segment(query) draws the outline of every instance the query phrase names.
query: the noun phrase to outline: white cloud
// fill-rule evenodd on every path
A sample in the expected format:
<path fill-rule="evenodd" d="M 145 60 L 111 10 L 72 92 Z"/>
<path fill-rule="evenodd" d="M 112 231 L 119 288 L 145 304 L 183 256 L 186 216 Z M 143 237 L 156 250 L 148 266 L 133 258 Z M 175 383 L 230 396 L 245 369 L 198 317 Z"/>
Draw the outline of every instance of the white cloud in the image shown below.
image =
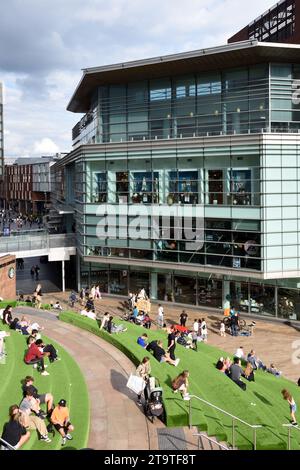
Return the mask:
<path fill-rule="evenodd" d="M 59 147 L 49 138 L 44 138 L 39 141 L 34 143 L 34 148 L 33 153 L 41 155 L 49 154 L 53 154 L 59 152 Z"/>

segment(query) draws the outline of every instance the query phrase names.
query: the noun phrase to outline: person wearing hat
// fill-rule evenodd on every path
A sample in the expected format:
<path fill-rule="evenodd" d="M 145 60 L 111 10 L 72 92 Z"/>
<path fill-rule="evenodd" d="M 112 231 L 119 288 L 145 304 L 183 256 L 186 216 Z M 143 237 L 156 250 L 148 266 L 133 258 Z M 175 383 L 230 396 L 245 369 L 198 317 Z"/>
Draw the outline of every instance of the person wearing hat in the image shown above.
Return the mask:
<path fill-rule="evenodd" d="M 58 404 L 54 409 L 51 415 L 51 421 L 57 431 L 61 434 L 62 438 L 62 444 L 60 445 L 65 445 L 67 440 L 72 440 L 73 438 L 70 432 L 74 431 L 74 428 L 70 421 L 68 408 L 66 406 L 66 400 L 61 399 Z"/>

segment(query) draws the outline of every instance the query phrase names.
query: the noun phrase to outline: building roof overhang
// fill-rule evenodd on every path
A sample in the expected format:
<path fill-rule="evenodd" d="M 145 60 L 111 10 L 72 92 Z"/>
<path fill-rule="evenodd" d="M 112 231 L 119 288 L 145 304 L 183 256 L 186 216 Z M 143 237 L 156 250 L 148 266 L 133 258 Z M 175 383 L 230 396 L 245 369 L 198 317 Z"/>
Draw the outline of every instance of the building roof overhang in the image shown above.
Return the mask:
<path fill-rule="evenodd" d="M 84 69 L 82 77 L 66 109 L 72 112 L 84 113 L 89 111 L 91 96 L 97 86 L 112 84 L 119 84 L 134 81 L 180 75 L 198 72 L 202 72 L 256 64 L 267 62 L 299 62 L 300 54 L 300 45 L 295 45 L 280 43 L 269 43 L 252 40 L 228 44 L 226 45 L 193 51 L 147 59 Z"/>

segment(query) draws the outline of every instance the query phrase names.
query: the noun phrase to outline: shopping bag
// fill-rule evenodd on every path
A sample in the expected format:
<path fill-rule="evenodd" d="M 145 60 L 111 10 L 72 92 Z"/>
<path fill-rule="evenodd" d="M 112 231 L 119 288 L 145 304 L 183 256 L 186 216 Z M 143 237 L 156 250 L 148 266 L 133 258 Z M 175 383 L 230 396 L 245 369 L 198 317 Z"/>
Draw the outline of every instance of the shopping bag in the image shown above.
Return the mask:
<path fill-rule="evenodd" d="M 140 377 L 131 374 L 128 380 L 126 385 L 127 387 L 128 388 L 137 394 L 141 394 L 145 387 L 145 381 Z"/>

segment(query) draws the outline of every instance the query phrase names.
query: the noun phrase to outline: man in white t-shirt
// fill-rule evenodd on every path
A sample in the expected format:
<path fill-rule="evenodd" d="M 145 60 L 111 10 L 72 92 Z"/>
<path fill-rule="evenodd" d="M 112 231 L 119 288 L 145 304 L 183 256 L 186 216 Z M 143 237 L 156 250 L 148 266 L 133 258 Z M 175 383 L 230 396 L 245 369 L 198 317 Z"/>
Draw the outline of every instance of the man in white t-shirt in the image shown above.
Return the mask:
<path fill-rule="evenodd" d="M 197 319 L 195 319 L 193 325 L 193 331 L 198 334 L 199 324 Z"/>
<path fill-rule="evenodd" d="M 239 359 L 243 359 L 245 358 L 245 354 L 242 346 L 241 345 L 238 349 L 237 347 L 236 353 L 235 351 L 234 357 L 238 357 Z"/>

